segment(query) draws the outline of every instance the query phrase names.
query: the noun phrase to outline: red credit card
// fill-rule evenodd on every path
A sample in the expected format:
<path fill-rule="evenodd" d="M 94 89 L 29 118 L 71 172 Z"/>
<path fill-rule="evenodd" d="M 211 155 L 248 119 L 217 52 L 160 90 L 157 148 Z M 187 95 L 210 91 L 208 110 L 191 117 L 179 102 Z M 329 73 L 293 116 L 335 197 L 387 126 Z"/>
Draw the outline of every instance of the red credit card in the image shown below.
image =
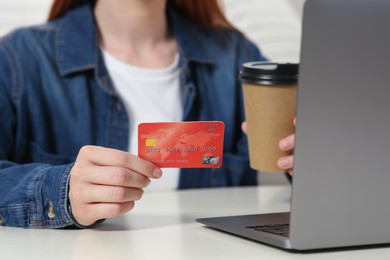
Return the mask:
<path fill-rule="evenodd" d="M 222 164 L 224 133 L 224 123 L 219 121 L 198 121 L 196 122 L 172 122 L 150 123 L 141 123 L 138 127 L 138 156 L 151 162 L 161 168 L 219 168 Z"/>

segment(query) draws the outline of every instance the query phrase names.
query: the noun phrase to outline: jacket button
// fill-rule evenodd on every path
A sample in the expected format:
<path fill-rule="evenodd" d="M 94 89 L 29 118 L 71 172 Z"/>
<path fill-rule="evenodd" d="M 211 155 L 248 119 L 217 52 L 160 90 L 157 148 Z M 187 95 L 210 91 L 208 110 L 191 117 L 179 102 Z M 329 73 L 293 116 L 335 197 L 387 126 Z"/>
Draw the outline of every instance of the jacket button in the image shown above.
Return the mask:
<path fill-rule="evenodd" d="M 1 215 L 0 216 L 0 225 L 3 225 L 4 223 L 4 221 Z"/>
<path fill-rule="evenodd" d="M 48 212 L 48 217 L 51 219 L 55 217 L 55 214 L 54 205 L 52 201 L 50 201 L 49 204 L 50 204 Z"/>

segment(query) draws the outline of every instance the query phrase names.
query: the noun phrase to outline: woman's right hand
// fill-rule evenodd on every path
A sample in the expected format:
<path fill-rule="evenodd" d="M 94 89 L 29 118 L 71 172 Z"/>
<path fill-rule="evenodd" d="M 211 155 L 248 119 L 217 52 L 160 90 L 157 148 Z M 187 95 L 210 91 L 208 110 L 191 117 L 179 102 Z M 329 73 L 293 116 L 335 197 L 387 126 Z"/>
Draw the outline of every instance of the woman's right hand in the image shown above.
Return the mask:
<path fill-rule="evenodd" d="M 152 178 L 159 178 L 163 175 L 161 169 L 151 163 L 140 158 L 132 154 L 118 150 L 96 146 L 84 146 L 80 150 L 73 168 L 70 173 L 69 198 L 73 216 L 78 223 L 82 225 L 87 226 L 94 224 L 97 220 L 119 216 L 131 210 L 134 206 L 134 202 L 142 198 L 144 188 L 148 186 Z"/>

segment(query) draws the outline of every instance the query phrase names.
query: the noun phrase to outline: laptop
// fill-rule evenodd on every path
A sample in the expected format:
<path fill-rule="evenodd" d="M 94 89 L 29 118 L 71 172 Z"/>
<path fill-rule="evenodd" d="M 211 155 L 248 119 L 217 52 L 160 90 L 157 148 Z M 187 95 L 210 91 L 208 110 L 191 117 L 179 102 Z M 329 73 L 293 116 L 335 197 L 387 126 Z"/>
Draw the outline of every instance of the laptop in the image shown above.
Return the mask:
<path fill-rule="evenodd" d="M 390 0 L 307 0 L 304 7 L 300 69 L 298 89 L 296 139 L 294 169 L 290 212 L 196 219 L 198 221 L 212 228 L 289 250 L 310 250 L 384 244 L 390 244 L 390 46 Z"/>

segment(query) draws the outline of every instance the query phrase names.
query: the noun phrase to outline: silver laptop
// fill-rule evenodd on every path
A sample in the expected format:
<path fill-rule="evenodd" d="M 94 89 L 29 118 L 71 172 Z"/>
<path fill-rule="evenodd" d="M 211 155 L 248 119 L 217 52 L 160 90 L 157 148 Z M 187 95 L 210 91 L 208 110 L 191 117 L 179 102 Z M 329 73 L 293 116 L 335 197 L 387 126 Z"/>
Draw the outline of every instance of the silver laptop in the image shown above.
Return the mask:
<path fill-rule="evenodd" d="M 259 215 L 236 216 L 198 219 L 197 221 L 211 227 L 278 247 L 294 250 L 307 250 L 381 244 L 390 244 L 390 49 L 390 0 L 307 0 L 304 8 L 300 74 L 298 93 L 296 138 L 294 174 L 292 188 L 291 212 Z"/>

